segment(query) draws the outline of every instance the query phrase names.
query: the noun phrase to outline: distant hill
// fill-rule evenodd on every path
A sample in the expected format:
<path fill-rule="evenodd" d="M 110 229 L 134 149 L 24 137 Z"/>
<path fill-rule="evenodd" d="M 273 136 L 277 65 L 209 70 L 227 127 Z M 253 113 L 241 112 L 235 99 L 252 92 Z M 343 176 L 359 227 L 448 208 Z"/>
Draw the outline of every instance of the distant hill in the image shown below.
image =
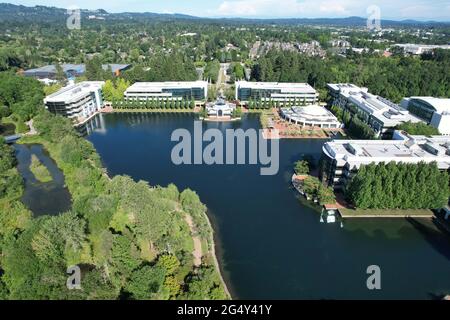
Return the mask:
<path fill-rule="evenodd" d="M 81 9 L 82 16 L 94 15 L 102 17 L 108 20 L 124 20 L 128 19 L 133 20 L 184 20 L 210 22 L 250 24 L 269 24 L 292 25 L 313 25 L 336 26 L 352 26 L 354 27 L 366 25 L 366 18 L 358 17 L 336 18 L 300 18 L 266 19 L 232 18 L 204 18 L 181 14 L 163 14 L 147 12 L 139 13 L 132 12 L 114 13 L 109 13 L 104 9 L 92 10 Z M 55 21 L 60 21 L 67 18 L 67 9 L 43 6 L 38 6 L 30 7 L 5 3 L 0 3 L 0 22 L 22 22 L 49 23 Z M 382 26 L 421 26 L 450 25 L 450 22 L 421 21 L 411 20 L 396 21 L 392 20 L 382 20 Z"/>

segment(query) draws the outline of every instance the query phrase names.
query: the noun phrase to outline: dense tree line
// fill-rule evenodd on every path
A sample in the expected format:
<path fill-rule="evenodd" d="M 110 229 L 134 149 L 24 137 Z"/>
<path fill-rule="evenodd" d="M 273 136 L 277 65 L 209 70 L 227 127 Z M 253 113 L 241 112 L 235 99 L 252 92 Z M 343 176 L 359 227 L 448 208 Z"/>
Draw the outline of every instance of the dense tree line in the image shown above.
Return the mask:
<path fill-rule="evenodd" d="M 181 192 L 173 185 L 166 187 L 152 187 L 143 181 L 136 182 L 125 176 L 108 177 L 92 144 L 78 135 L 69 119 L 53 115 L 42 109 L 42 88 L 37 81 L 8 74 L 0 74 L 8 81 L 1 82 L 3 93 L 2 98 L 12 116 L 23 111 L 16 103 L 25 102 L 38 94 L 41 102 L 36 104 L 28 116 L 34 115 L 34 126 L 40 134 L 22 138 L 24 143 L 39 143 L 43 145 L 65 175 L 65 181 L 72 197 L 72 209 L 59 215 L 34 217 L 21 201 L 24 186 L 22 178 L 15 167 L 16 163 L 13 149 L 0 138 L 0 299 L 221 299 L 226 298 L 220 278 L 210 253 L 212 237 L 212 230 L 207 220 L 206 209 L 195 192 L 188 190 Z M 81 290 L 69 290 L 66 286 L 67 266 L 79 265 L 82 271 Z M 193 235 L 199 236 L 204 246 L 202 265 L 196 268 L 193 263 Z M 196 230 L 194 235 L 185 220 L 187 215 L 191 215 Z M 25 89 L 20 87 L 28 84 L 28 94 Z"/>
<path fill-rule="evenodd" d="M 351 137 L 359 139 L 374 139 L 376 135 L 374 130 L 370 126 L 360 119 L 357 113 L 352 113 L 347 110 L 343 110 L 342 108 L 336 106 L 332 106 L 331 110 L 336 116 L 340 122 L 342 122 L 347 130 L 347 132 Z"/>
<path fill-rule="evenodd" d="M 351 202 L 358 208 L 365 209 L 438 209 L 446 206 L 450 194 L 449 189 L 449 176 L 447 172 L 440 172 L 436 163 L 427 164 L 425 163 L 413 164 L 397 163 L 391 162 L 385 163 L 362 165 L 350 181 L 346 191 L 346 195 Z"/>
<path fill-rule="evenodd" d="M 217 82 L 220 69 L 220 63 L 218 60 L 214 60 L 212 61 L 207 63 L 204 71 L 203 78 L 207 80 L 213 82 L 211 83 L 215 83 Z"/>
<path fill-rule="evenodd" d="M 326 96 L 325 88 L 327 83 L 352 83 L 369 88 L 370 92 L 387 98 L 399 103 L 403 97 L 418 96 L 425 96 L 446 97 L 450 96 L 450 52 L 446 50 L 436 50 L 434 55 L 425 55 L 419 58 L 411 57 L 395 57 L 386 58 L 374 55 L 360 55 L 345 58 L 335 55 L 323 59 L 301 55 L 296 53 L 288 52 L 272 51 L 257 60 L 252 69 L 251 79 L 258 81 L 305 82 L 318 89 L 324 99 Z"/>
<path fill-rule="evenodd" d="M 440 134 L 438 129 L 436 128 L 421 122 L 417 123 L 407 122 L 400 125 L 396 127 L 396 129 L 405 131 L 412 135 L 438 135 Z"/>
<path fill-rule="evenodd" d="M 39 107 L 42 106 L 44 95 L 42 88 L 44 87 L 40 82 L 34 79 L 18 76 L 10 72 L 0 72 L 0 118 L 8 116 L 12 114 L 16 118 L 21 122 L 30 120 L 37 112 Z"/>
<path fill-rule="evenodd" d="M 195 105 L 195 100 L 180 99 L 182 100 L 168 99 L 162 99 L 156 98 L 154 99 L 139 100 L 135 99 L 112 99 L 112 107 L 119 109 L 183 109 L 190 110 L 194 109 Z"/>
<path fill-rule="evenodd" d="M 196 226 L 198 235 L 207 243 L 211 238 L 211 230 L 206 220 L 205 207 L 194 192 L 187 190 L 181 192 L 173 185 L 166 187 L 151 187 L 144 181 L 136 182 L 125 176 L 119 176 L 109 179 L 100 166 L 100 160 L 92 145 L 76 134 L 69 120 L 43 112 L 33 119 L 40 135 L 36 137 L 29 137 L 30 141 L 43 143 L 64 173 L 73 201 L 73 206 L 71 210 L 58 216 L 45 216 L 31 219 L 29 213 L 18 200 L 14 203 L 3 195 L 0 200 L 2 205 L 0 235 L 1 260 L 0 264 L 3 271 L 0 283 L 6 293 L 6 298 L 19 299 L 155 299 L 196 298 L 203 299 L 226 298 L 218 275 L 207 255 L 199 271 L 194 271 L 192 251 L 193 244 L 189 228 L 184 219 L 185 214 L 191 215 Z M 82 266 L 82 290 L 67 290 L 66 285 L 66 268 L 72 265 Z M 13 159 L 10 152 L 2 152 L 2 166 L 12 171 Z M 7 208 L 18 205 L 21 210 L 16 213 Z M 12 183 L 6 183 L 9 191 Z"/>

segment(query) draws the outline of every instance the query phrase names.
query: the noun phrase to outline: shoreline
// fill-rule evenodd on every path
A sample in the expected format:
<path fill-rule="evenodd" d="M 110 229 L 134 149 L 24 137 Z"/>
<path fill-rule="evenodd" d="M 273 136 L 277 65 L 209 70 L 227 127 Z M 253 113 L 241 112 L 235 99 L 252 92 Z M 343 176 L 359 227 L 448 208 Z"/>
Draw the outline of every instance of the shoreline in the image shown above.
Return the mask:
<path fill-rule="evenodd" d="M 220 264 L 216 255 L 216 245 L 214 237 L 215 231 L 212 225 L 207 212 L 208 208 L 206 206 L 206 209 L 203 214 L 204 214 L 208 226 L 211 231 L 209 239 L 206 239 L 208 244 L 212 247 L 209 251 L 211 254 L 213 262 L 213 265 L 217 272 L 221 283 L 222 283 L 224 291 L 228 298 L 232 301 L 232 296 L 224 279 L 220 265 Z M 34 137 L 37 141 L 25 141 L 25 143 L 32 143 L 41 144 L 49 153 L 51 158 L 51 153 L 50 148 L 51 142 L 47 141 L 37 134 L 33 136 L 28 136 L 33 140 Z M 100 159 L 102 166 L 98 168 L 102 170 L 102 174 L 106 179 L 110 180 L 112 179 L 103 163 L 103 159 Z M 191 234 L 191 237 L 194 243 L 195 242 L 194 235 Z M 61 171 L 65 174 L 63 169 L 58 167 Z M 195 256 L 194 258 L 194 267 L 195 265 Z M 95 151 L 98 155 L 96 148 Z"/>
<path fill-rule="evenodd" d="M 224 288 L 224 290 L 226 294 L 230 299 L 230 300 L 234 300 L 230 292 L 226 282 L 224 279 L 223 272 L 216 253 L 215 231 L 213 227 L 207 211 L 209 210 L 207 209 L 204 213 L 204 215 L 208 225 L 211 230 L 211 234 L 210 239 L 208 239 L 211 244 L 211 248 L 210 250 L 215 268 L 216 268 L 219 275 L 220 280 Z"/>

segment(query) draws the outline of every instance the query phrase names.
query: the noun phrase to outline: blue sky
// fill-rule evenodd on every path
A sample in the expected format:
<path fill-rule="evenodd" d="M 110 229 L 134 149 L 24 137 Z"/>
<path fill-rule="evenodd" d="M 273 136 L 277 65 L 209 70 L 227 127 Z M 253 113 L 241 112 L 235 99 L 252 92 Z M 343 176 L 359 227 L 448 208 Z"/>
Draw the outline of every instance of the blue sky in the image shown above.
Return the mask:
<path fill-rule="evenodd" d="M 81 8 L 92 9 L 102 8 L 110 12 L 122 12 L 127 11 L 138 12 L 179 13 L 208 17 L 253 17 L 262 18 L 285 17 L 329 17 L 368 16 L 367 8 L 372 5 L 380 7 L 382 19 L 394 19 L 398 20 L 409 19 L 450 21 L 450 0 L 127 0 L 123 1 L 113 0 L 106 1 L 98 0 L 13 0 L 2 0 L 11 3 L 32 6 L 39 4 L 61 7 L 77 6 Z"/>

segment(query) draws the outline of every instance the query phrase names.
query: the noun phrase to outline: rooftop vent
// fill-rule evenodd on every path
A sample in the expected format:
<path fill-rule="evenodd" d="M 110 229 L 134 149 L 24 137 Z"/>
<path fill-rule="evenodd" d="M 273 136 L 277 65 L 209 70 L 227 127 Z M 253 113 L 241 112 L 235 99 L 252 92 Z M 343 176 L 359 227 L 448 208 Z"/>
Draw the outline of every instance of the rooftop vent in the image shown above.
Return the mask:
<path fill-rule="evenodd" d="M 354 155 L 358 156 L 362 156 L 364 155 L 363 150 L 360 146 L 353 143 L 348 143 L 347 146 L 348 151 Z"/>

